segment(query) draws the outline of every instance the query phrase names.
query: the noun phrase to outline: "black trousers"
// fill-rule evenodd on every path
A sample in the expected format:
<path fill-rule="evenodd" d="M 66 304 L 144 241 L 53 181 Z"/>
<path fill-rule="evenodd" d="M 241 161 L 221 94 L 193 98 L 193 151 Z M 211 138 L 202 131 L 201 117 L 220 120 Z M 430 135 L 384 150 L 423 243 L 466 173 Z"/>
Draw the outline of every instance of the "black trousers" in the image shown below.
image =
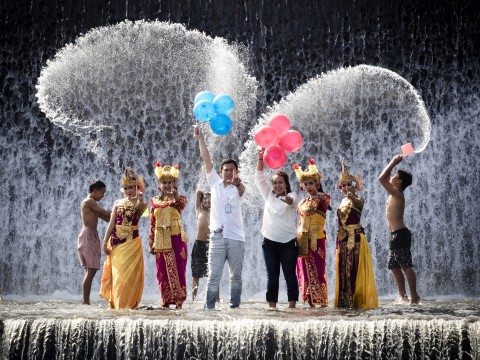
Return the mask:
<path fill-rule="evenodd" d="M 262 246 L 267 272 L 268 281 L 267 286 L 266 300 L 269 302 L 278 302 L 280 267 L 281 265 L 286 280 L 288 301 L 298 301 L 299 295 L 298 281 L 296 274 L 296 266 L 298 255 L 298 246 L 296 238 L 286 243 L 277 242 L 264 238 Z"/>

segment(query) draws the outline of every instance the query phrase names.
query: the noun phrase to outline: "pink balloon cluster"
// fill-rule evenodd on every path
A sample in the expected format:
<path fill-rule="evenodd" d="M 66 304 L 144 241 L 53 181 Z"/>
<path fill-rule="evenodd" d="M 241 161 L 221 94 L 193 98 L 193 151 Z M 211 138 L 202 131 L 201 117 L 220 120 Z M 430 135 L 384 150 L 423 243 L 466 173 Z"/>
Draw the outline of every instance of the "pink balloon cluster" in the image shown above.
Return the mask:
<path fill-rule="evenodd" d="M 296 152 L 302 145 L 302 137 L 296 130 L 289 130 L 290 126 L 290 121 L 285 115 L 277 114 L 272 116 L 266 125 L 261 126 L 255 133 L 254 137 L 257 145 L 265 149 L 263 160 L 267 166 L 273 169 L 281 168 L 286 163 L 286 152 Z"/>

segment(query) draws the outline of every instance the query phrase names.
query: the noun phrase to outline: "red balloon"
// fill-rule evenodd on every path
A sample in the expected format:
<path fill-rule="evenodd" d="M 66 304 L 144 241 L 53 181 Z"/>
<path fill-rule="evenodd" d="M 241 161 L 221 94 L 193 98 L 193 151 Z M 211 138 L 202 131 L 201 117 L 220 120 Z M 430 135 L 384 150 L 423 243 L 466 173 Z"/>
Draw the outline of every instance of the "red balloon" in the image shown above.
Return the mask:
<path fill-rule="evenodd" d="M 285 152 L 280 146 L 276 145 L 272 145 L 272 146 L 266 149 L 263 156 L 263 160 L 266 165 L 270 168 L 273 169 L 277 169 L 282 167 L 285 163 L 287 158 Z"/>
<path fill-rule="evenodd" d="M 290 130 L 283 134 L 280 141 L 280 145 L 285 151 L 290 152 L 294 152 L 300 149 L 302 145 L 303 139 L 302 141 L 302 136 L 297 131 L 293 130 Z"/>
<path fill-rule="evenodd" d="M 272 127 L 265 125 L 257 129 L 254 136 L 256 142 L 260 147 L 264 148 L 268 148 L 274 144 L 278 144 L 279 140 L 279 137 L 276 130 Z"/>
<path fill-rule="evenodd" d="M 272 116 L 268 122 L 267 125 L 273 127 L 277 132 L 281 137 L 285 132 L 287 132 L 290 127 L 290 121 L 285 115 L 279 114 L 275 114 L 277 115 Z"/>

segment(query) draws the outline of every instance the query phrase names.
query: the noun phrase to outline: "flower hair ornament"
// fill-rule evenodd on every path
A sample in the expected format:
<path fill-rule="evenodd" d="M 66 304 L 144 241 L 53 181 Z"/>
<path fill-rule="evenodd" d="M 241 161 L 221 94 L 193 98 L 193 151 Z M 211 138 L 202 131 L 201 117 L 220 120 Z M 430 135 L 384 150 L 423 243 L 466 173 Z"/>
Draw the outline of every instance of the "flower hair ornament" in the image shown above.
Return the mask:
<path fill-rule="evenodd" d="M 308 167 L 304 172 L 297 164 L 293 164 L 292 167 L 293 168 L 300 183 L 302 183 L 309 180 L 312 180 L 316 182 L 320 182 L 320 181 L 323 176 L 321 173 L 319 173 L 314 160 L 310 158 Z M 303 188 L 301 187 L 301 191 L 303 191 Z"/>
<path fill-rule="evenodd" d="M 165 181 L 174 181 L 174 182 L 178 181 L 179 175 L 180 175 L 179 168 L 179 167 L 176 163 L 172 166 L 168 165 L 162 166 L 160 162 L 158 160 L 155 164 L 155 174 L 159 183 Z"/>
<path fill-rule="evenodd" d="M 341 158 L 342 170 L 339 180 L 338 187 L 340 189 L 342 189 L 342 184 L 347 183 L 351 183 L 354 188 L 358 191 L 362 191 L 363 190 L 363 186 L 362 179 L 360 174 L 357 174 L 354 176 L 349 173 L 349 169 L 347 165 L 345 163 L 344 158 Z"/>

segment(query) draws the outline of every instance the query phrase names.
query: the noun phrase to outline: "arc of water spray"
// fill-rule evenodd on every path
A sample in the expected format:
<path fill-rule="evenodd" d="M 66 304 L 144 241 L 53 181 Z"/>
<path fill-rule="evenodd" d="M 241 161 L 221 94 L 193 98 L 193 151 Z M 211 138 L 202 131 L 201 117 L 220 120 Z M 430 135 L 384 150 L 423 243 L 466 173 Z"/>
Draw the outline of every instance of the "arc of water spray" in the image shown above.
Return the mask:
<path fill-rule="evenodd" d="M 336 104 L 349 109 L 358 106 L 353 100 L 361 101 L 376 96 L 378 101 L 385 103 L 385 111 L 389 112 L 387 101 L 382 98 L 386 94 L 395 106 L 404 107 L 405 114 L 410 113 L 413 119 L 421 129 L 422 137 L 420 143 L 416 145 L 415 153 L 420 153 L 426 148 L 430 140 L 431 130 L 431 122 L 426 107 L 417 90 L 405 79 L 393 71 L 379 67 L 367 65 L 360 65 L 354 67 L 337 69 L 318 76 L 310 80 L 269 109 L 259 120 L 254 130 L 265 123 L 268 118 L 275 113 L 284 113 L 295 123 L 299 118 L 304 119 L 314 116 L 318 119 L 321 125 L 339 125 L 340 121 L 336 118 L 329 124 L 328 113 L 336 110 L 331 108 Z M 362 91 L 366 88 L 370 91 Z M 359 93 L 354 91 L 359 89 Z M 310 121 L 314 121 L 311 117 Z"/>

